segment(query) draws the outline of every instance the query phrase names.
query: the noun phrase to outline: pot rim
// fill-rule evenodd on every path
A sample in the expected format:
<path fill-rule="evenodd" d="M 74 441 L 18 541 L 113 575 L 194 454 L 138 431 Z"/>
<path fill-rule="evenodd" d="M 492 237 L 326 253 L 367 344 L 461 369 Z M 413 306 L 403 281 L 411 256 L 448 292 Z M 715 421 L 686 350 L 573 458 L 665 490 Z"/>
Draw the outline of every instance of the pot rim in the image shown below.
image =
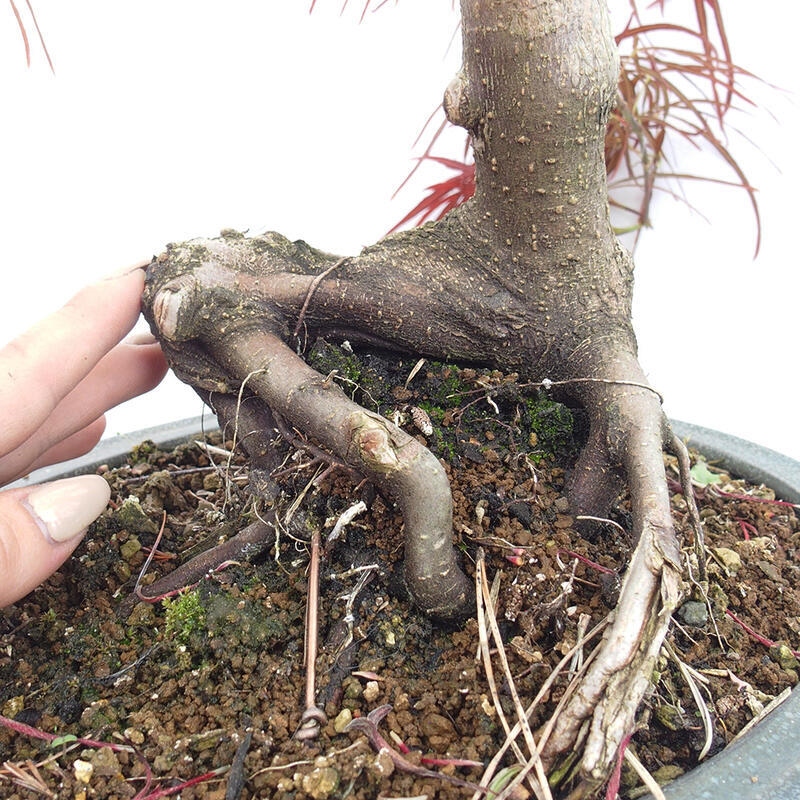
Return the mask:
<path fill-rule="evenodd" d="M 761 800 L 796 800 L 800 794 L 800 690 L 797 686 L 785 701 L 760 722 L 745 736 L 662 789 L 668 800 Z M 674 432 L 711 461 L 718 462 L 733 473 L 754 483 L 763 483 L 771 487 L 781 499 L 800 504 L 800 462 L 777 452 L 729 434 L 679 421 L 672 421 Z M 40 469 L 13 483 L 11 487 L 25 486 L 96 470 L 100 465 L 117 466 L 124 462 L 132 449 L 145 440 L 151 440 L 161 447 L 170 448 L 218 428 L 215 418 L 202 416 L 168 423 L 102 440 L 89 454 L 60 464 Z"/>

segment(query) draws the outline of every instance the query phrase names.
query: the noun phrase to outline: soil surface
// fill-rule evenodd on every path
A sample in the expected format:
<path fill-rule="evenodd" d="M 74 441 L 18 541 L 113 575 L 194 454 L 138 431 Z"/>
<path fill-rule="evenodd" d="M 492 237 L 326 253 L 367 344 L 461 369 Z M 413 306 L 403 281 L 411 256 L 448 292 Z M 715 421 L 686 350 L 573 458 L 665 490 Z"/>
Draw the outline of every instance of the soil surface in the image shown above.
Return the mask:
<path fill-rule="evenodd" d="M 252 500 L 246 463 L 231 451 L 231 439 L 214 432 L 166 453 L 144 442 L 121 468 L 100 468 L 112 487 L 112 503 L 63 570 L 0 617 L 0 797 L 153 798 L 180 792 L 181 798 L 466 798 L 473 791 L 442 776 L 406 772 L 408 765 L 476 783 L 505 739 L 501 716 L 516 722 L 510 687 L 493 647 L 496 700 L 478 654 L 479 630 L 475 616 L 456 629 L 437 626 L 410 605 L 402 581 L 402 519 L 375 491 L 342 469 L 324 470 L 298 439 L 285 444 L 279 496 L 268 502 L 284 525 L 279 540 L 258 555 L 244 554 L 182 593 L 147 603 L 134 593 L 138 577 L 163 522 L 163 536 L 141 582 L 141 590 L 204 548 L 243 529 L 269 504 Z M 318 345 L 316 368 L 330 373 L 362 404 L 387 415 L 419 437 L 446 463 L 453 490 L 456 542 L 469 576 L 482 550 L 487 577 L 496 592 L 496 617 L 516 690 L 526 707 L 581 634 L 606 618 L 631 552 L 624 496 L 611 520 L 579 532 L 562 491 L 582 435 L 581 415 L 498 373 L 425 363 L 412 375 L 415 362 L 391 363 L 323 345 Z M 658 669 L 631 748 L 651 773 L 664 782 L 695 766 L 707 736 L 680 662 L 691 668 L 713 725 L 709 754 L 720 751 L 771 699 L 797 682 L 800 638 L 799 524 L 792 506 L 776 504 L 770 489 L 750 486 L 702 462 L 694 470 L 706 538 L 707 584 L 688 582 Z M 297 741 L 305 695 L 304 641 L 309 531 L 321 528 L 324 540 L 344 512 L 361 499 L 367 506 L 326 549 L 321 568 L 316 700 L 327 716 L 316 739 Z M 667 458 L 675 519 L 697 579 L 697 564 L 675 464 Z M 373 748 L 358 725 L 345 727 L 387 703 L 392 707 L 376 729 L 407 764 Z M 564 669 L 530 715 L 534 731 L 546 722 L 570 679 Z M 625 765 L 620 797 L 636 797 L 641 783 Z M 112 745 L 91 746 L 75 737 Z"/>

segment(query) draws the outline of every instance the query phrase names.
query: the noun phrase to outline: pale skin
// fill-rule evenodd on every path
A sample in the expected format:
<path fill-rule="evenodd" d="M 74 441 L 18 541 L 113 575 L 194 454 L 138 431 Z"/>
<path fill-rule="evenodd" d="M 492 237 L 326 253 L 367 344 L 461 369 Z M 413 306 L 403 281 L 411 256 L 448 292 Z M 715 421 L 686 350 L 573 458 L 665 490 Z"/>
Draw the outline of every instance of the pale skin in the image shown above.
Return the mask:
<path fill-rule="evenodd" d="M 33 470 L 87 453 L 99 440 L 105 428 L 105 410 L 156 387 L 167 369 L 158 344 L 123 342 L 139 317 L 145 265 L 131 268 L 81 290 L 70 302 L 0 350 L 0 485 L 7 484 Z M 57 503 L 51 494 L 29 487 L 0 491 L 0 609 L 26 595 L 56 570 L 79 544 L 90 520 L 85 520 L 86 508 L 81 492 L 90 495 L 95 505 L 102 504 L 100 481 L 75 491 L 67 484 Z M 59 542 L 47 535 L 47 524 L 31 510 L 36 504 L 28 499 L 47 496 L 49 503 L 39 503 L 39 507 L 52 506 Z"/>

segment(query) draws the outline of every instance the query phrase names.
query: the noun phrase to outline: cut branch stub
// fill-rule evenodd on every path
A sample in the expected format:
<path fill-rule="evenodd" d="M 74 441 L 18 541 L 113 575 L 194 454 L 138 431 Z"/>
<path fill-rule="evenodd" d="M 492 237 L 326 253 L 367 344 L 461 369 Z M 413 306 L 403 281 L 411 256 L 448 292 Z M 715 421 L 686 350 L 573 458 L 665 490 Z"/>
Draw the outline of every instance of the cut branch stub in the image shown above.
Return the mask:
<path fill-rule="evenodd" d="M 179 337 L 185 356 L 190 344 L 202 357 L 203 365 L 216 364 L 215 373 L 226 376 L 226 381 L 216 381 L 216 391 L 237 392 L 242 383 L 288 423 L 307 434 L 333 455 L 355 468 L 398 503 L 405 522 L 405 579 L 412 598 L 427 614 L 444 619 L 463 618 L 471 608 L 471 583 L 459 568 L 452 544 L 452 504 L 448 479 L 438 459 L 419 442 L 386 419 L 368 411 L 347 398 L 334 381 L 317 373 L 275 335 L 249 323 L 240 328 L 212 312 L 208 294 L 203 297 L 204 310 L 183 306 L 199 297 L 189 286 L 192 278 L 182 275 L 179 292 L 175 290 L 175 281 L 151 292 L 153 321 L 167 345 L 172 337 Z M 196 341 L 192 339 L 192 320 L 202 320 Z M 208 321 L 217 317 L 217 325 Z"/>

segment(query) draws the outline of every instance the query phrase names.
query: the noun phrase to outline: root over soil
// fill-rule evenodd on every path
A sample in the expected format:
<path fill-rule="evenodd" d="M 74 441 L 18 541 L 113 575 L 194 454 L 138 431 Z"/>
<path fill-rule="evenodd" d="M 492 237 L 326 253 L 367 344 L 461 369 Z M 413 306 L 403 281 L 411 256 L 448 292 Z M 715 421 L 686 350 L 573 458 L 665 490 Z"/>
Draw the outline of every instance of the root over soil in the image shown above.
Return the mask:
<path fill-rule="evenodd" d="M 0 793 L 10 800 L 38 797 L 145 798 L 204 775 L 206 779 L 179 791 L 187 798 L 466 798 L 506 739 L 502 721 L 517 723 L 513 697 L 526 707 L 583 635 L 607 617 L 633 546 L 624 496 L 590 541 L 580 535 L 563 493 L 570 458 L 581 443 L 581 416 L 519 385 L 513 376 L 426 363 L 407 381 L 414 364 L 353 359 L 347 352 L 321 344 L 316 352 L 358 402 L 393 419 L 440 458 L 453 489 L 455 527 L 463 569 L 472 578 L 480 552 L 512 681 L 505 678 L 495 641 L 491 643 L 492 681 L 478 652 L 482 624 L 474 617 L 458 627 L 437 627 L 408 601 L 401 578 L 402 518 L 374 489 L 341 469 L 325 470 L 301 441 L 280 441 L 279 496 L 254 504 L 247 484 L 255 479 L 232 449 L 231 430 L 164 452 L 144 442 L 121 468 L 100 470 L 112 484 L 113 503 L 62 571 L 25 599 L 0 614 Z M 793 507 L 764 502 L 772 493 L 701 465 L 694 470 L 706 535 L 707 583 L 687 584 L 630 748 L 659 780 L 669 780 L 725 746 L 772 698 L 796 683 L 800 619 L 797 549 L 800 533 Z M 140 590 L 211 544 L 230 537 L 267 512 L 280 521 L 278 538 L 257 555 L 245 548 L 195 586 L 158 602 L 139 601 L 134 586 L 163 520 L 164 532 Z M 325 551 L 322 567 L 316 701 L 327 717 L 316 740 L 297 742 L 304 696 L 303 642 L 310 530 L 317 526 L 326 536 L 345 510 L 361 499 L 366 507 Z M 592 640 L 554 678 L 528 720 L 537 737 L 583 659 L 591 657 Z M 674 463 L 667 461 L 674 519 L 681 535 L 691 530 Z M 375 726 L 394 753 L 375 751 L 364 734 L 368 715 L 388 703 L 392 709 Z M 639 779 L 624 765 L 620 797 L 635 797 Z M 495 772 L 509 781 L 516 758 L 511 747 Z M 59 738 L 49 742 L 19 731 L 21 723 Z M 87 747 L 74 737 L 104 740 L 122 749 Z M 571 779 L 568 770 L 551 796 L 567 796 Z M 689 546 L 681 552 L 694 577 L 700 571 Z M 705 732 L 697 698 L 710 715 L 711 731 Z M 740 621 L 774 644 L 758 642 Z M 686 674 L 699 688 L 693 697 Z M 524 734 L 516 742 L 526 757 Z"/>

